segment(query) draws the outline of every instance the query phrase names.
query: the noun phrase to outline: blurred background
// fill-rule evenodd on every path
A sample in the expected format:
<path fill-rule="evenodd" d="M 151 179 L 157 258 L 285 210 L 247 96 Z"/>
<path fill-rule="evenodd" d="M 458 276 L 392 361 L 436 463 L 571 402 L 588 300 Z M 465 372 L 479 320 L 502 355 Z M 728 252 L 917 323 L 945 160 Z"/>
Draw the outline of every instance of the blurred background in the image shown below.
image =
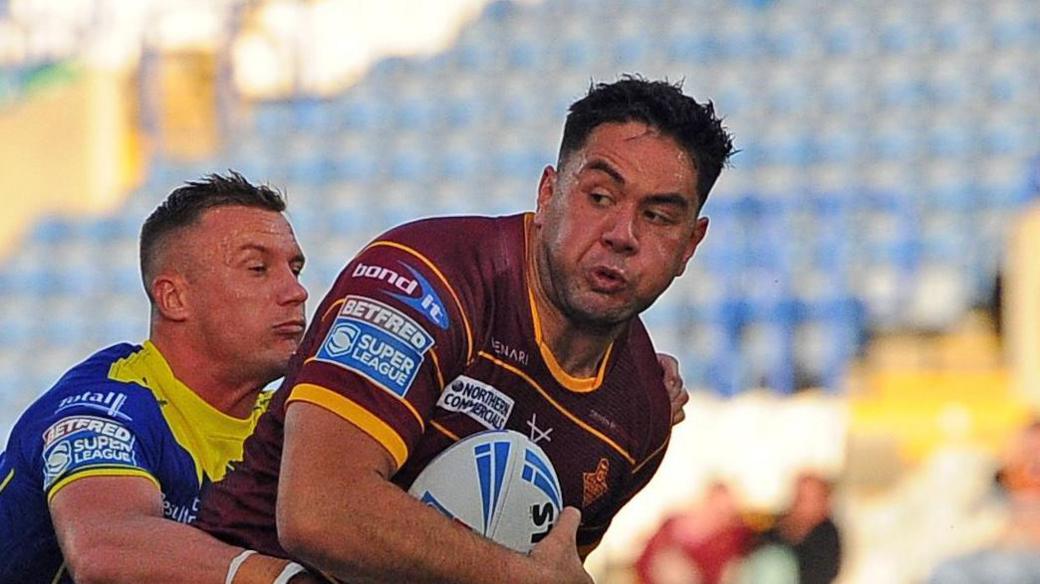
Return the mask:
<path fill-rule="evenodd" d="M 404 220 L 440 214 L 502 214 L 532 209 L 540 170 L 554 160 L 566 108 L 595 81 L 612 81 L 624 72 L 684 82 L 686 94 L 715 103 L 741 148 L 706 204 L 711 230 L 687 272 L 644 316 L 658 348 L 678 356 L 692 398 L 658 477 L 619 517 L 588 565 L 600 582 L 778 582 L 785 562 L 754 555 L 768 534 L 783 536 L 798 558 L 803 485 L 840 532 L 840 583 L 997 582 L 968 574 L 1015 574 L 1040 548 L 1040 430 L 1032 425 L 1040 398 L 1040 0 L 859 0 L 831 4 L 807 0 L 310 0 L 0 0 L 0 444 L 21 411 L 72 365 L 104 345 L 146 338 L 148 309 L 137 268 L 137 237 L 142 220 L 169 191 L 184 181 L 231 168 L 287 192 L 290 216 L 309 261 L 303 276 L 315 306 L 347 259 L 377 233 Z M 731 565 L 715 580 L 702 565 L 698 541 L 718 542 L 717 527 L 738 525 Z M 807 475 L 827 487 L 812 492 Z M 1020 582 L 1040 582 L 1036 570 Z"/>

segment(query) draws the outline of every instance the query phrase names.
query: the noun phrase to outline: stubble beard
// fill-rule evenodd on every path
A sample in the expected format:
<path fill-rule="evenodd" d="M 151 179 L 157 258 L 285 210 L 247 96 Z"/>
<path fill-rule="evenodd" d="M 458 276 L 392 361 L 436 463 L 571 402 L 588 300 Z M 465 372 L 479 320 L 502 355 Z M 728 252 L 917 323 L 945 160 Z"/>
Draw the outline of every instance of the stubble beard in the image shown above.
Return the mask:
<path fill-rule="evenodd" d="M 582 294 L 595 294 L 595 292 L 583 290 L 581 275 L 577 273 L 568 275 L 554 260 L 550 249 L 546 249 L 541 259 L 542 271 L 545 275 L 543 286 L 549 300 L 572 326 L 598 335 L 610 335 L 637 315 L 644 307 L 621 306 L 613 309 L 597 310 L 587 302 L 583 302 L 581 298 Z"/>

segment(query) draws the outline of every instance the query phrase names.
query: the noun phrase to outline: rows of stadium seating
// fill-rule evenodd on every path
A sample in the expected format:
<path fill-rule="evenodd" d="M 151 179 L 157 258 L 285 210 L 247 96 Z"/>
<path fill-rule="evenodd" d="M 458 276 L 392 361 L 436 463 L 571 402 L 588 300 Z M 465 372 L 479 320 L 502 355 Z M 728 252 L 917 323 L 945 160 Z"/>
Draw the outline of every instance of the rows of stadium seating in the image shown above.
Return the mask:
<path fill-rule="evenodd" d="M 593 78 L 609 80 L 625 70 L 686 81 L 688 93 L 714 99 L 741 148 L 705 208 L 712 221 L 709 237 L 686 274 L 646 316 L 658 344 L 681 357 L 689 384 L 728 394 L 762 383 L 785 393 L 812 381 L 839 390 L 850 361 L 870 328 L 944 328 L 990 293 L 1004 234 L 1017 208 L 1037 189 L 1029 183 L 1029 166 L 1040 146 L 1040 3 L 1035 0 L 889 2 L 874 0 L 822 9 L 811 1 L 731 2 L 712 0 L 548 0 L 539 4 L 492 3 L 450 49 L 433 57 L 383 60 L 356 86 L 326 100 L 306 97 L 255 105 L 219 157 L 193 166 L 158 160 L 147 182 L 117 216 L 89 220 L 51 219 L 37 226 L 19 254 L 0 270 L 0 304 L 6 326 L 0 332 L 0 382 L 38 393 L 71 360 L 102 342 L 145 335 L 146 313 L 136 271 L 135 239 L 141 220 L 164 192 L 184 179 L 230 167 L 288 190 L 292 217 L 311 262 L 304 279 L 316 297 L 323 293 L 346 257 L 383 228 L 418 216 L 454 213 L 507 213 L 531 208 L 541 166 L 553 162 L 563 114 Z"/>

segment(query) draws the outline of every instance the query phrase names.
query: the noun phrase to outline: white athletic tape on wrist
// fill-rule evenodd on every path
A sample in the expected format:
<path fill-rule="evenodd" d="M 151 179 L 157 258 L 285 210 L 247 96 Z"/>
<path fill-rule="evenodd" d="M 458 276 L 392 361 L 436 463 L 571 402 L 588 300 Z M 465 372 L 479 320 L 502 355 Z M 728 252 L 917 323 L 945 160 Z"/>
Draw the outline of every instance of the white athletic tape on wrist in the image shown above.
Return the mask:
<path fill-rule="evenodd" d="M 291 579 L 295 576 L 306 571 L 304 567 L 299 564 L 294 562 L 291 562 L 286 565 L 282 571 L 272 584 L 288 584 Z"/>
<path fill-rule="evenodd" d="M 245 550 L 231 560 L 225 580 L 225 584 L 232 584 L 235 576 L 247 558 L 257 553 L 253 550 Z"/>

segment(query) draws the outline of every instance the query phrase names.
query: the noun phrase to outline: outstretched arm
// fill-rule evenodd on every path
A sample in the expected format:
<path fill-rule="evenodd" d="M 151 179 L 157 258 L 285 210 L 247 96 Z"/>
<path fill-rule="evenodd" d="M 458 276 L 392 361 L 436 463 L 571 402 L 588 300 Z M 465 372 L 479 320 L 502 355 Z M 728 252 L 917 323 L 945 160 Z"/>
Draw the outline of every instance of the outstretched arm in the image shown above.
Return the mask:
<path fill-rule="evenodd" d="M 353 424 L 320 407 L 306 402 L 291 402 L 287 411 L 277 510 L 278 533 L 281 544 L 292 556 L 346 581 L 498 583 L 513 582 L 591 583 L 576 552 L 575 535 L 580 516 L 575 510 L 565 510 L 555 528 L 526 557 L 456 525 L 388 481 L 395 469 L 394 460 L 381 444 Z"/>
<path fill-rule="evenodd" d="M 244 550 L 222 543 L 199 529 L 163 517 L 162 494 L 152 481 L 138 476 L 97 476 L 78 479 L 60 489 L 50 502 L 51 516 L 67 567 L 77 583 L 167 583 L 224 584 L 231 561 Z M 254 554 L 242 563 L 234 580 L 235 584 L 271 584 L 289 562 L 285 560 Z M 318 583 L 314 577 L 304 574 L 291 579 L 292 584 Z"/>

